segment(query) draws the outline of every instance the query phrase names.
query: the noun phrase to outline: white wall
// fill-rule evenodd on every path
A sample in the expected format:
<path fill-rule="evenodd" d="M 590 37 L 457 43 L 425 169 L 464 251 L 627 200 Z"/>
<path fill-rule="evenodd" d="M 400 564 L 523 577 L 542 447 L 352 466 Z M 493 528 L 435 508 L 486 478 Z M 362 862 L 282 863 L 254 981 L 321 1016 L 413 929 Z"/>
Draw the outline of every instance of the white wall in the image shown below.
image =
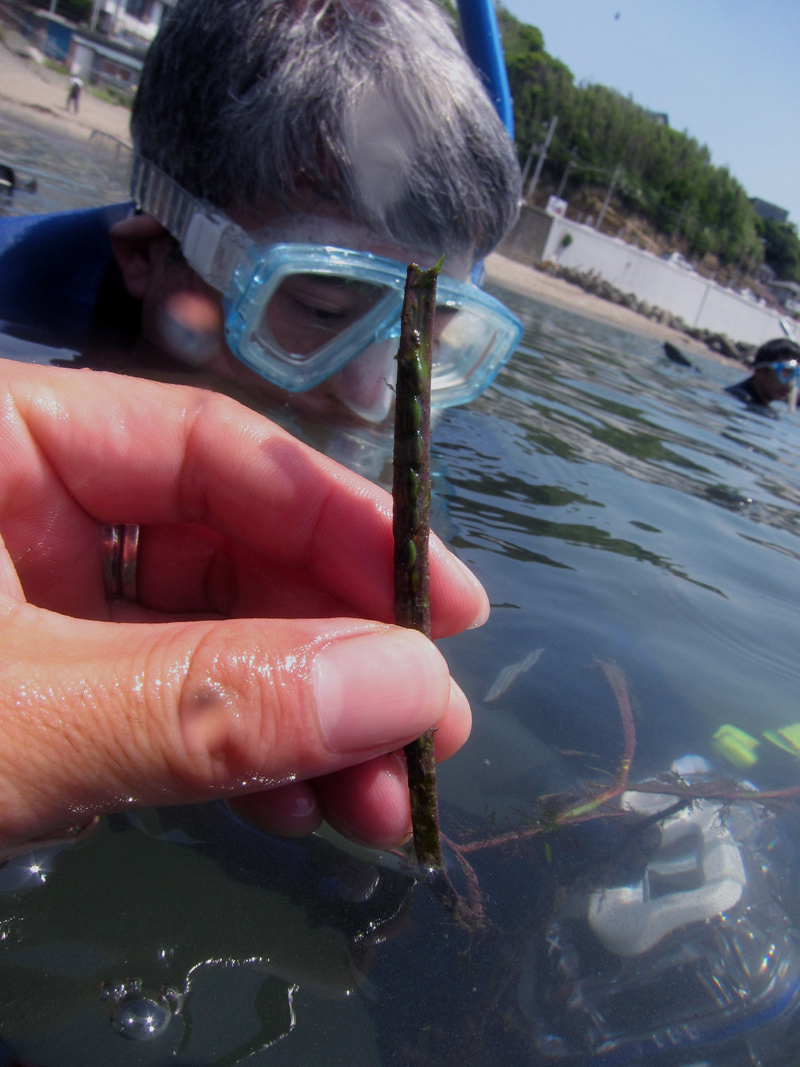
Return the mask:
<path fill-rule="evenodd" d="M 152 41 L 158 31 L 164 12 L 165 5 L 170 7 L 174 0 L 155 0 L 149 22 L 145 22 L 128 14 L 125 9 L 125 0 L 95 0 L 95 4 L 101 3 L 103 12 L 108 16 L 114 33 L 127 33 L 144 41 Z"/>
<path fill-rule="evenodd" d="M 616 238 L 608 237 L 585 225 L 563 218 L 554 218 L 541 258 L 582 271 L 592 270 L 620 290 L 681 317 L 687 325 L 725 334 L 733 340 L 759 345 L 774 337 L 783 335 L 779 314 L 711 281 Z M 571 234 L 572 242 L 565 248 L 562 243 L 566 234 Z M 796 334 L 800 334 L 796 324 L 792 323 Z"/>

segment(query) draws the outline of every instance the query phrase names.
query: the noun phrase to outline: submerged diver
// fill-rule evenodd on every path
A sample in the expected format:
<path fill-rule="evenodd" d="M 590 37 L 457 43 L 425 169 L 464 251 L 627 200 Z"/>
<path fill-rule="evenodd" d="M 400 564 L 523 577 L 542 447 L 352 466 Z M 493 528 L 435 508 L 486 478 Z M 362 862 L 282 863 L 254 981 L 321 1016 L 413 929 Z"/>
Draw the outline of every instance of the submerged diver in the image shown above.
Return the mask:
<path fill-rule="evenodd" d="M 755 354 L 753 365 L 753 374 L 748 378 L 725 389 L 728 394 L 757 409 L 767 410 L 772 401 L 785 400 L 789 397 L 793 383 L 797 383 L 800 373 L 800 346 L 787 338 L 776 338 L 762 345 Z"/>

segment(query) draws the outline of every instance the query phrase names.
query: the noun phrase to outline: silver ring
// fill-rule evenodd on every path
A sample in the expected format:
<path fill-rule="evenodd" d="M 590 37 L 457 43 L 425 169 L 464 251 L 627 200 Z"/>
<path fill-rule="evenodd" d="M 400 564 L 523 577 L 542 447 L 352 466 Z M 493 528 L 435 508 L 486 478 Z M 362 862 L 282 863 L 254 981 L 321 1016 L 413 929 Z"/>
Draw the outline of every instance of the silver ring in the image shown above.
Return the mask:
<path fill-rule="evenodd" d="M 136 525 L 102 525 L 101 530 L 101 549 L 102 567 L 105 595 L 107 600 L 124 599 L 133 602 L 137 602 L 137 567 L 140 527 Z"/>

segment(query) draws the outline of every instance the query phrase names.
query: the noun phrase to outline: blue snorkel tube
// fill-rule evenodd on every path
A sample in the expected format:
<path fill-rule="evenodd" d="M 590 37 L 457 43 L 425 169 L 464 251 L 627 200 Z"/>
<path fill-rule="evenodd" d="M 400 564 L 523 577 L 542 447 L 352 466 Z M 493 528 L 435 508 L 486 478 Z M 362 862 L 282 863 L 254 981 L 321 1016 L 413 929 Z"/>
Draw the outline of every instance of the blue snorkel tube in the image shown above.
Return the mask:
<path fill-rule="evenodd" d="M 513 108 L 499 29 L 493 0 L 458 0 L 458 8 L 465 51 L 481 75 L 492 101 L 512 140 L 514 136 Z"/>
<path fill-rule="evenodd" d="M 513 142 L 514 135 L 513 107 L 501 39 L 493 0 L 458 0 L 458 9 L 461 26 L 462 41 L 465 51 L 480 75 L 499 116 Z M 474 266 L 471 277 L 474 284 L 481 286 L 486 275 L 482 259 Z"/>

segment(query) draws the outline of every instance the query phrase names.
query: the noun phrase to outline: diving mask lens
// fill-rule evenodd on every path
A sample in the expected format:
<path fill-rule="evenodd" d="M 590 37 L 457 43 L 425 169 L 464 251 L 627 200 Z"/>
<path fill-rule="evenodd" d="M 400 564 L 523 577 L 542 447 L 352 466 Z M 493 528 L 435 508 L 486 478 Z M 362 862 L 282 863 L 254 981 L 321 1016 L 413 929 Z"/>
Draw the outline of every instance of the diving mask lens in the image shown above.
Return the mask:
<path fill-rule="evenodd" d="M 432 404 L 444 406 L 469 402 L 485 390 L 516 348 L 522 332 L 521 323 L 500 302 L 473 286 L 464 286 L 449 279 L 440 277 L 435 318 L 432 381 Z"/>
<path fill-rule="evenodd" d="M 299 273 L 286 276 L 274 291 L 265 309 L 258 331 L 258 336 L 267 347 L 280 349 L 292 359 L 299 361 L 312 357 L 353 328 L 374 308 L 387 293 L 386 287 L 349 277 L 318 273 Z"/>
<path fill-rule="evenodd" d="M 357 362 L 375 344 L 399 338 L 405 271 L 401 264 L 378 257 L 341 250 L 277 246 L 264 252 L 273 256 L 319 256 L 324 250 L 331 258 L 323 270 L 270 271 L 264 267 L 252 273 L 249 284 L 235 302 L 227 337 L 233 350 L 262 376 L 291 391 L 304 391 L 321 383 L 352 361 Z M 444 407 L 472 400 L 486 388 L 514 350 L 522 332 L 521 324 L 500 302 L 471 285 L 440 275 L 436 311 L 432 376 L 432 404 Z M 238 320 L 244 328 L 230 330 Z"/>
<path fill-rule="evenodd" d="M 251 245 L 234 272 L 226 292 L 226 335 L 230 348 L 239 359 L 269 381 L 290 392 L 304 392 L 321 384 L 375 342 L 388 336 L 399 321 L 405 272 L 402 266 L 375 256 L 332 247 L 296 244 L 278 244 L 261 248 Z"/>
<path fill-rule="evenodd" d="M 783 384 L 796 383 L 800 378 L 800 365 L 797 360 L 789 360 L 771 363 L 771 365 L 778 377 L 779 381 Z"/>

